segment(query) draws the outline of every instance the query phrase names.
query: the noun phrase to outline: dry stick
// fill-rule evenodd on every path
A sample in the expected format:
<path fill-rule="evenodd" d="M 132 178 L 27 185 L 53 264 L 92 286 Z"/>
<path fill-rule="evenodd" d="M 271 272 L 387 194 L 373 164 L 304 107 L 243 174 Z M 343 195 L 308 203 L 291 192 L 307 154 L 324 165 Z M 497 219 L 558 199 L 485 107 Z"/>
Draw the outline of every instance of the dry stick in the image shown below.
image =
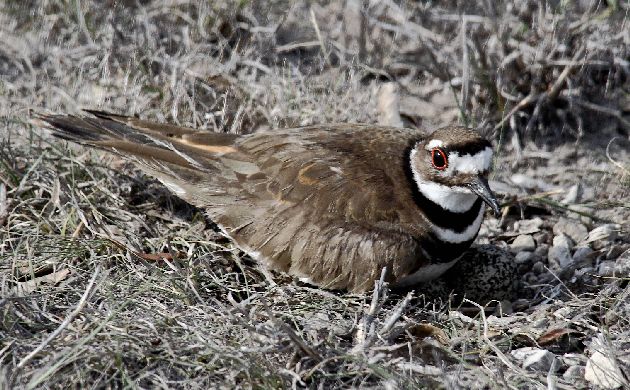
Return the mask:
<path fill-rule="evenodd" d="M 565 67 L 562 72 L 558 78 L 554 83 L 551 89 L 547 95 L 550 100 L 555 100 L 560 92 L 561 89 L 565 81 L 569 74 L 577 65 L 579 58 L 583 56 L 585 51 L 585 46 L 581 46 L 574 55 L 572 60 L 570 64 Z"/>
<path fill-rule="evenodd" d="M 303 48 L 309 48 L 317 46 L 320 46 L 320 42 L 316 40 L 312 40 L 314 41 L 298 42 L 293 42 L 288 44 L 277 46 L 275 49 L 276 52 L 279 53 L 287 52 Z"/>
<path fill-rule="evenodd" d="M 585 47 L 583 46 L 577 50 L 569 64 L 565 67 L 548 92 L 542 94 L 537 101 L 531 117 L 526 127 L 525 134 L 530 133 L 533 127 L 534 123 L 538 118 L 543 104 L 547 101 L 554 101 L 558 96 L 568 76 L 578 65 L 578 59 L 584 55 Z"/>
<path fill-rule="evenodd" d="M 488 326 L 485 314 L 483 307 L 479 304 L 464 297 L 464 302 L 470 303 L 478 309 L 480 313 L 482 319 L 483 325 L 483 339 L 486 343 L 495 353 L 500 360 L 509 368 L 513 371 L 518 373 L 527 379 L 528 375 L 521 369 L 513 364 L 503 352 L 489 339 L 488 334 Z"/>
<path fill-rule="evenodd" d="M 96 280 L 101 270 L 101 265 L 99 264 L 96 268 L 92 277 L 87 286 L 85 291 L 76 307 L 52 333 L 36 348 L 19 362 L 16 367 L 18 370 L 24 367 L 33 357 L 44 349 L 53 339 L 57 337 L 84 308 L 91 293 Z"/>
<path fill-rule="evenodd" d="M 630 174 L 630 171 L 623 165 L 617 161 L 612 158 L 610 154 L 610 148 L 611 144 L 619 137 L 613 137 L 608 144 L 606 150 L 606 155 L 610 162 L 616 166 L 620 169 L 626 174 Z M 1 217 L 1 213 L 0 211 L 0 215 Z"/>
<path fill-rule="evenodd" d="M 413 298 L 413 291 L 410 291 L 401 303 L 396 307 L 380 330 L 379 335 L 383 335 L 390 331 L 402 315 L 404 311 L 409 303 Z"/>
<path fill-rule="evenodd" d="M 3 182 L 0 182 L 0 220 L 8 215 L 7 189 L 6 186 Z"/>
<path fill-rule="evenodd" d="M 364 350 L 370 343 L 374 335 L 374 331 L 372 324 L 381 305 L 379 303 L 381 296 L 386 297 L 386 289 L 384 292 L 383 288 L 385 284 L 384 280 L 387 272 L 387 268 L 383 267 L 379 280 L 375 282 L 375 286 L 373 291 L 371 303 L 367 313 L 363 316 L 360 327 L 357 331 L 356 344 L 352 351 L 354 353 Z"/>
<path fill-rule="evenodd" d="M 577 61 L 584 53 L 584 47 L 581 47 L 575 54 L 570 64 L 565 67 L 560 75 L 551 88 L 549 92 L 537 93 L 532 92 L 518 103 L 515 107 L 513 107 L 507 115 L 494 127 L 494 131 L 498 130 L 518 111 L 534 102 L 540 103 L 539 102 L 546 97 L 550 100 L 555 100 L 557 97 L 566 79 L 570 73 L 576 66 Z"/>
<path fill-rule="evenodd" d="M 467 45 L 467 39 L 466 34 L 468 22 L 467 16 L 463 16 L 462 21 L 461 31 L 462 59 L 462 78 L 461 101 L 462 107 L 465 113 L 469 106 L 469 102 L 470 94 L 469 96 L 470 82 L 470 68 L 469 53 Z M 468 116 L 464 114 L 464 124 L 468 126 Z"/>
<path fill-rule="evenodd" d="M 507 121 L 518 111 L 528 106 L 533 102 L 538 100 L 544 93 L 536 93 L 532 92 L 520 101 L 517 105 L 513 107 L 505 117 L 495 126 L 493 130 L 496 131 L 502 128 Z"/>
<path fill-rule="evenodd" d="M 273 313 L 269 305 L 268 305 L 263 298 L 263 303 L 269 317 L 275 325 L 279 326 L 282 331 L 287 334 L 290 340 L 304 353 L 310 357 L 318 363 L 323 361 L 323 357 L 316 351 L 311 347 L 287 325 L 282 320 L 277 318 Z"/>
<path fill-rule="evenodd" d="M 329 57 L 326 51 L 324 42 L 314 13 L 312 6 L 309 10 L 310 11 L 311 23 L 312 23 L 316 33 L 317 38 L 320 44 L 321 50 L 324 57 L 326 63 L 330 66 L 331 64 L 329 58 Z"/>
<path fill-rule="evenodd" d="M 624 119 L 622 115 L 620 110 L 616 110 L 608 107 L 603 106 L 590 102 L 574 98 L 569 99 L 579 105 L 588 109 L 606 114 L 611 116 L 615 118 L 623 124 L 626 128 L 630 129 L 630 121 Z"/>

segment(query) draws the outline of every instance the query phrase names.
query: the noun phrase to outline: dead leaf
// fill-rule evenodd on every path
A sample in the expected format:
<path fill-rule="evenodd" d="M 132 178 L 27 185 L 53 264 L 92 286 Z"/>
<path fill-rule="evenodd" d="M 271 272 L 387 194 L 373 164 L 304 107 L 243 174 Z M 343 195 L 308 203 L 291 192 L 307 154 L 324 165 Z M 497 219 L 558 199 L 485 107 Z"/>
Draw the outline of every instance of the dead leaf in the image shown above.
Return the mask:
<path fill-rule="evenodd" d="M 18 282 L 16 286 L 12 289 L 15 296 L 22 297 L 27 296 L 38 288 L 43 285 L 55 285 L 63 280 L 67 278 L 70 273 L 70 269 L 63 269 L 56 272 L 51 273 L 34 279 L 23 282 Z"/>
<path fill-rule="evenodd" d="M 428 323 L 422 323 L 413 325 L 409 329 L 408 327 L 408 332 L 414 336 L 421 339 L 429 337 L 432 337 L 443 345 L 448 345 L 449 341 L 448 335 L 440 328 Z"/>

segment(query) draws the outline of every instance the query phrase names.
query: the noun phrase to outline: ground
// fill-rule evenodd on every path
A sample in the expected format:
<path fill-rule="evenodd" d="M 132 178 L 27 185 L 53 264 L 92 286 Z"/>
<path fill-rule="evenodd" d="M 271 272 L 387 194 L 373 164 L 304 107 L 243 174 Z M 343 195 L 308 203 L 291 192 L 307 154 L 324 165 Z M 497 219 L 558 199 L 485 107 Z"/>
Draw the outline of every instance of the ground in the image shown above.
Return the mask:
<path fill-rule="evenodd" d="M 626 1 L 585 1 L 421 2 L 387 1 L 291 2 L 100 1 L 7 1 L 0 10 L 0 387 L 79 387 L 271 388 L 286 387 L 489 388 L 618 388 L 630 386 L 630 155 L 630 4 Z M 32 111 L 79 113 L 81 108 L 94 108 L 216 131 L 240 133 L 325 122 L 383 123 L 433 129 L 453 122 L 475 127 L 493 141 L 497 154 L 491 185 L 501 199 L 503 217 L 487 217 L 476 244 L 490 243 L 514 254 L 519 276 L 516 294 L 497 303 L 428 298 L 417 290 L 406 296 L 379 284 L 373 294 L 353 295 L 313 288 L 280 274 L 268 275 L 232 245 L 199 210 L 177 199 L 161 185 L 121 159 L 58 141 L 30 121 Z"/>

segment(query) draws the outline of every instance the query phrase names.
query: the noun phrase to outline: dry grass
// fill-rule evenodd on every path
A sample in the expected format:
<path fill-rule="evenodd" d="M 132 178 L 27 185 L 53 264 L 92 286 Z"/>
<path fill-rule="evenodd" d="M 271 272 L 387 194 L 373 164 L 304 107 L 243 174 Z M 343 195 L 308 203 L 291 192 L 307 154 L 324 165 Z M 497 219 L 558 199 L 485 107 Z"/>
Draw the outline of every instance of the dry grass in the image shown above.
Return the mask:
<path fill-rule="evenodd" d="M 244 133 L 262 129 L 336 121 L 376 122 L 378 89 L 384 80 L 399 84 L 402 117 L 407 125 L 432 125 L 459 121 L 478 126 L 501 144 L 504 152 L 518 151 L 525 160 L 502 159 L 500 176 L 531 166 L 527 153 L 539 155 L 569 139 L 588 153 L 585 158 L 599 166 L 608 160 L 600 144 L 617 135 L 621 146 L 612 151 L 619 165 L 628 168 L 627 137 L 630 131 L 630 34 L 627 2 L 547 2 L 502 2 L 480 6 L 446 1 L 438 6 L 384 1 L 362 9 L 359 1 L 307 6 L 296 3 L 288 13 L 283 2 L 204 2 L 155 0 L 109 2 L 110 7 L 80 1 L 5 2 L 0 11 L 0 305 L 0 387 L 183 387 L 323 387 L 564 388 L 589 386 L 583 378 L 563 378 L 571 353 L 584 367 L 595 339 L 626 375 L 630 375 L 630 289 L 627 279 L 577 278 L 549 279 L 544 286 L 526 286 L 515 314 L 488 316 L 473 305 L 460 310 L 445 303 L 392 294 L 382 285 L 369 297 L 317 290 L 275 274 L 272 279 L 216 232 L 202 212 L 170 195 L 167 190 L 120 160 L 56 141 L 28 123 L 28 109 L 77 113 L 81 107 L 100 108 L 218 131 Z M 600 251 L 627 246 L 628 184 L 621 168 L 580 171 L 580 180 L 603 191 L 592 204 L 592 217 L 623 223 L 622 235 Z M 523 368 L 510 350 L 535 345 L 559 355 L 558 372 Z M 514 203 L 554 211 L 542 214 L 546 221 L 568 212 L 558 201 L 551 206 L 521 199 Z M 572 156 L 556 161 L 563 170 L 573 164 Z"/>

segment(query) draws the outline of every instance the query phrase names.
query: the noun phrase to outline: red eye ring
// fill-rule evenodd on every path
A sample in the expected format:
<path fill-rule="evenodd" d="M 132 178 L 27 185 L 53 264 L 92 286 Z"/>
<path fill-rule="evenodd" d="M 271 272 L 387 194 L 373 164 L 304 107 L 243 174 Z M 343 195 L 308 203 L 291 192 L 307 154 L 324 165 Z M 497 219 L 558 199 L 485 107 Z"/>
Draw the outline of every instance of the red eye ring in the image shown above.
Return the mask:
<path fill-rule="evenodd" d="M 438 170 L 445 170 L 448 166 L 448 160 L 446 154 L 444 151 L 438 148 L 434 148 L 431 152 L 431 163 L 434 168 Z"/>

